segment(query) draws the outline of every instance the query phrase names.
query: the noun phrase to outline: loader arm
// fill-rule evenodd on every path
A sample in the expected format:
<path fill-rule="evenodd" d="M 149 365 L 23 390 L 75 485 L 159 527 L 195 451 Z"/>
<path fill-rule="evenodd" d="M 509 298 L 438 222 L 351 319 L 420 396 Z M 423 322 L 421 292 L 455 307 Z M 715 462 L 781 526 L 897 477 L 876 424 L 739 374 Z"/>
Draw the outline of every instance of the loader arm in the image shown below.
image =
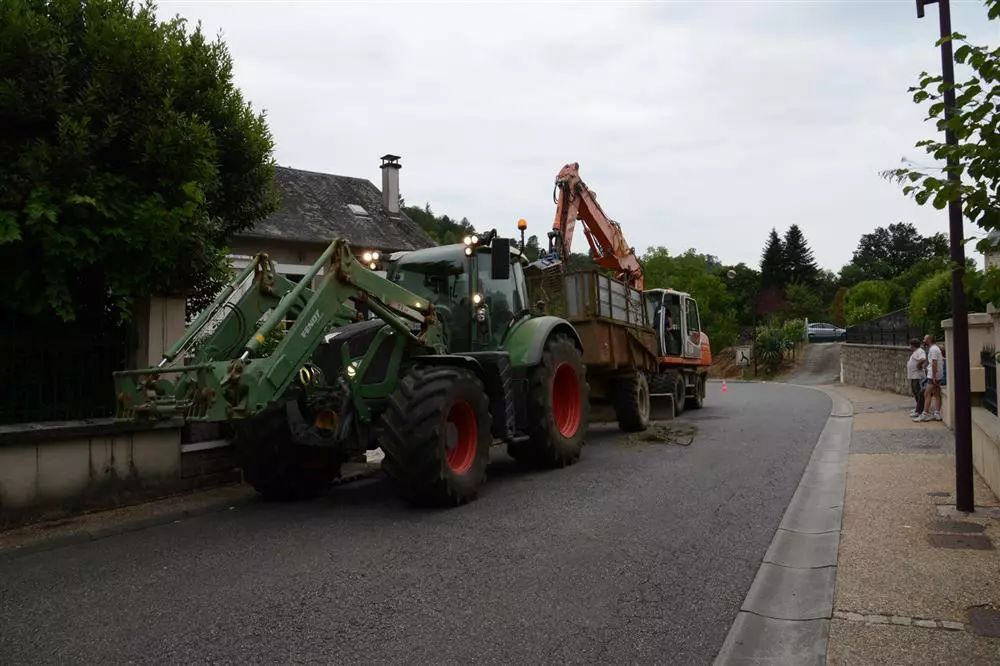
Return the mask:
<path fill-rule="evenodd" d="M 131 421 L 181 417 L 187 420 L 216 422 L 250 417 L 277 403 L 313 353 L 331 326 L 356 322 L 356 312 L 345 305 L 350 299 L 364 304 L 396 333 L 430 354 L 446 351 L 433 306 L 419 296 L 383 278 L 356 262 L 345 239 L 336 239 L 297 284 L 275 276 L 281 287 L 270 292 L 261 287 L 266 271 L 255 271 L 257 289 L 248 289 L 239 302 L 253 301 L 247 294 L 265 294 L 267 299 L 248 311 L 257 312 L 265 305 L 269 305 L 252 334 L 226 356 L 200 354 L 192 365 L 121 371 L 114 374 L 118 404 L 117 419 Z M 213 315 L 202 313 L 171 351 L 184 349 Z M 290 314 L 296 320 L 269 354 L 264 347 Z M 225 296 L 225 291 L 206 312 L 219 314 L 236 290 Z M 324 266 L 328 268 L 319 287 L 313 291 L 308 286 Z M 223 323 L 240 319 L 231 313 L 222 318 Z M 180 375 L 172 382 L 162 375 Z M 240 277 L 247 280 L 246 270 Z"/>
<path fill-rule="evenodd" d="M 550 244 L 549 252 L 556 254 L 558 259 L 565 261 L 570 252 L 576 221 L 584 221 L 584 232 L 591 249 L 591 255 L 600 267 L 614 271 L 617 279 L 624 281 L 634 288 L 642 290 L 644 286 L 644 273 L 633 248 L 626 241 L 620 225 L 606 215 L 597 201 L 596 193 L 589 189 L 580 178 L 578 162 L 564 165 L 557 176 L 554 196 L 557 207 L 552 230 L 549 234 Z"/>

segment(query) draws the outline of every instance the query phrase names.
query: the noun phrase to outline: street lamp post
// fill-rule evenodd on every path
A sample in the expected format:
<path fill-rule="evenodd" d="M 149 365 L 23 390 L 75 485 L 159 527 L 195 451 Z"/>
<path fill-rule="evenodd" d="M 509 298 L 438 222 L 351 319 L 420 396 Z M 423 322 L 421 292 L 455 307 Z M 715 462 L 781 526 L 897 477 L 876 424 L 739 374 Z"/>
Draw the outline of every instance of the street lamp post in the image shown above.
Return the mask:
<path fill-rule="evenodd" d="M 963 217 L 961 200 L 956 199 L 949 202 L 949 216 L 950 256 L 952 263 L 952 289 L 953 357 L 951 365 L 955 373 L 949 388 L 953 394 L 956 467 L 956 509 L 963 512 L 974 512 L 974 507 L 970 383 L 970 360 L 967 309 L 964 282 L 966 260 L 963 241 Z M 924 18 L 924 6 L 937 3 L 939 7 L 940 34 L 944 40 L 941 46 L 942 76 L 945 89 L 944 93 L 945 141 L 948 146 L 957 146 L 956 135 L 947 123 L 954 115 L 955 105 L 953 47 L 948 37 L 952 32 L 949 0 L 916 0 L 918 18 Z M 950 154 L 947 160 L 947 179 L 957 185 L 960 179 L 957 158 Z"/>

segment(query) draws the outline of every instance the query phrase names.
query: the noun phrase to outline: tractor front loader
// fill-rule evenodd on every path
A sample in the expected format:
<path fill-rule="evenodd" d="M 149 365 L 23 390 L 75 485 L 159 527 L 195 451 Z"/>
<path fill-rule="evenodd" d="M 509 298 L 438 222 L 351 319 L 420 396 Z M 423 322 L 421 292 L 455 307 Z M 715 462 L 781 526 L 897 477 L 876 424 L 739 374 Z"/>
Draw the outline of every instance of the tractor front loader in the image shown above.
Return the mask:
<path fill-rule="evenodd" d="M 491 445 L 500 442 L 521 463 L 558 467 L 578 460 L 590 410 L 579 336 L 569 323 L 556 317 L 538 316 L 528 308 L 520 255 L 493 232 L 482 239 L 470 236 L 465 243 L 405 253 L 385 279 L 356 261 L 346 240 L 336 239 L 297 284 L 279 276 L 267 254 L 261 254 L 193 322 L 155 368 L 116 372 L 117 418 L 133 422 L 169 418 L 230 424 L 246 480 L 268 500 L 306 499 L 322 492 L 338 477 L 343 462 L 380 446 L 386 455 L 382 467 L 409 499 L 422 503 L 457 505 L 474 498 L 484 480 Z M 326 272 L 316 290 L 309 287 L 324 267 Z"/>

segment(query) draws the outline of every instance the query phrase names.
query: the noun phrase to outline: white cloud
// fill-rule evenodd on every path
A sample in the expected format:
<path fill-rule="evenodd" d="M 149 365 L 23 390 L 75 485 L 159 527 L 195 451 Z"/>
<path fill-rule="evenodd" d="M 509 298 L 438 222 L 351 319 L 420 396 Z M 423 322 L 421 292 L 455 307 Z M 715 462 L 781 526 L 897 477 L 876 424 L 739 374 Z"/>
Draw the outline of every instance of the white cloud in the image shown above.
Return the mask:
<path fill-rule="evenodd" d="M 676 253 L 692 246 L 729 262 L 756 264 L 769 228 L 800 224 L 821 265 L 834 271 L 847 261 L 861 234 L 895 221 L 913 221 L 924 233 L 947 228 L 944 213 L 918 207 L 877 174 L 906 156 L 919 157 L 912 144 L 934 132 L 906 91 L 920 70 L 939 71 L 936 7 L 918 22 L 911 2 L 704 2 L 623 3 L 511 2 L 161 2 L 159 14 L 201 19 L 210 35 L 221 29 L 234 57 L 237 82 L 256 108 L 266 108 L 282 165 L 378 179 L 377 157 L 389 151 L 402 156 L 401 191 L 410 203 L 430 202 L 435 211 L 512 232 L 519 216 L 543 239 L 554 212 L 551 196 L 553 176 L 566 161 L 580 161 L 582 175 L 637 249 L 663 244 Z M 974 39 L 998 41 L 979 2 L 954 2 L 954 26 Z M 574 247 L 586 247 L 580 233 Z"/>

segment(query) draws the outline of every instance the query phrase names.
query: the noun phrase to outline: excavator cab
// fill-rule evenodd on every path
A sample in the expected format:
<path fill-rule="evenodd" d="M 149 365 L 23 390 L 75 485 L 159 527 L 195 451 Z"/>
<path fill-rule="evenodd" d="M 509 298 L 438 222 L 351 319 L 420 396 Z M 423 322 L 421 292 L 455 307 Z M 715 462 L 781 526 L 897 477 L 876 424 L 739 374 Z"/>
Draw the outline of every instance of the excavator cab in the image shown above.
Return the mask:
<path fill-rule="evenodd" d="M 645 292 L 648 314 L 657 334 L 660 357 L 691 359 L 701 359 L 704 355 L 704 344 L 707 340 L 703 333 L 697 302 L 689 294 L 669 289 L 652 289 Z"/>

